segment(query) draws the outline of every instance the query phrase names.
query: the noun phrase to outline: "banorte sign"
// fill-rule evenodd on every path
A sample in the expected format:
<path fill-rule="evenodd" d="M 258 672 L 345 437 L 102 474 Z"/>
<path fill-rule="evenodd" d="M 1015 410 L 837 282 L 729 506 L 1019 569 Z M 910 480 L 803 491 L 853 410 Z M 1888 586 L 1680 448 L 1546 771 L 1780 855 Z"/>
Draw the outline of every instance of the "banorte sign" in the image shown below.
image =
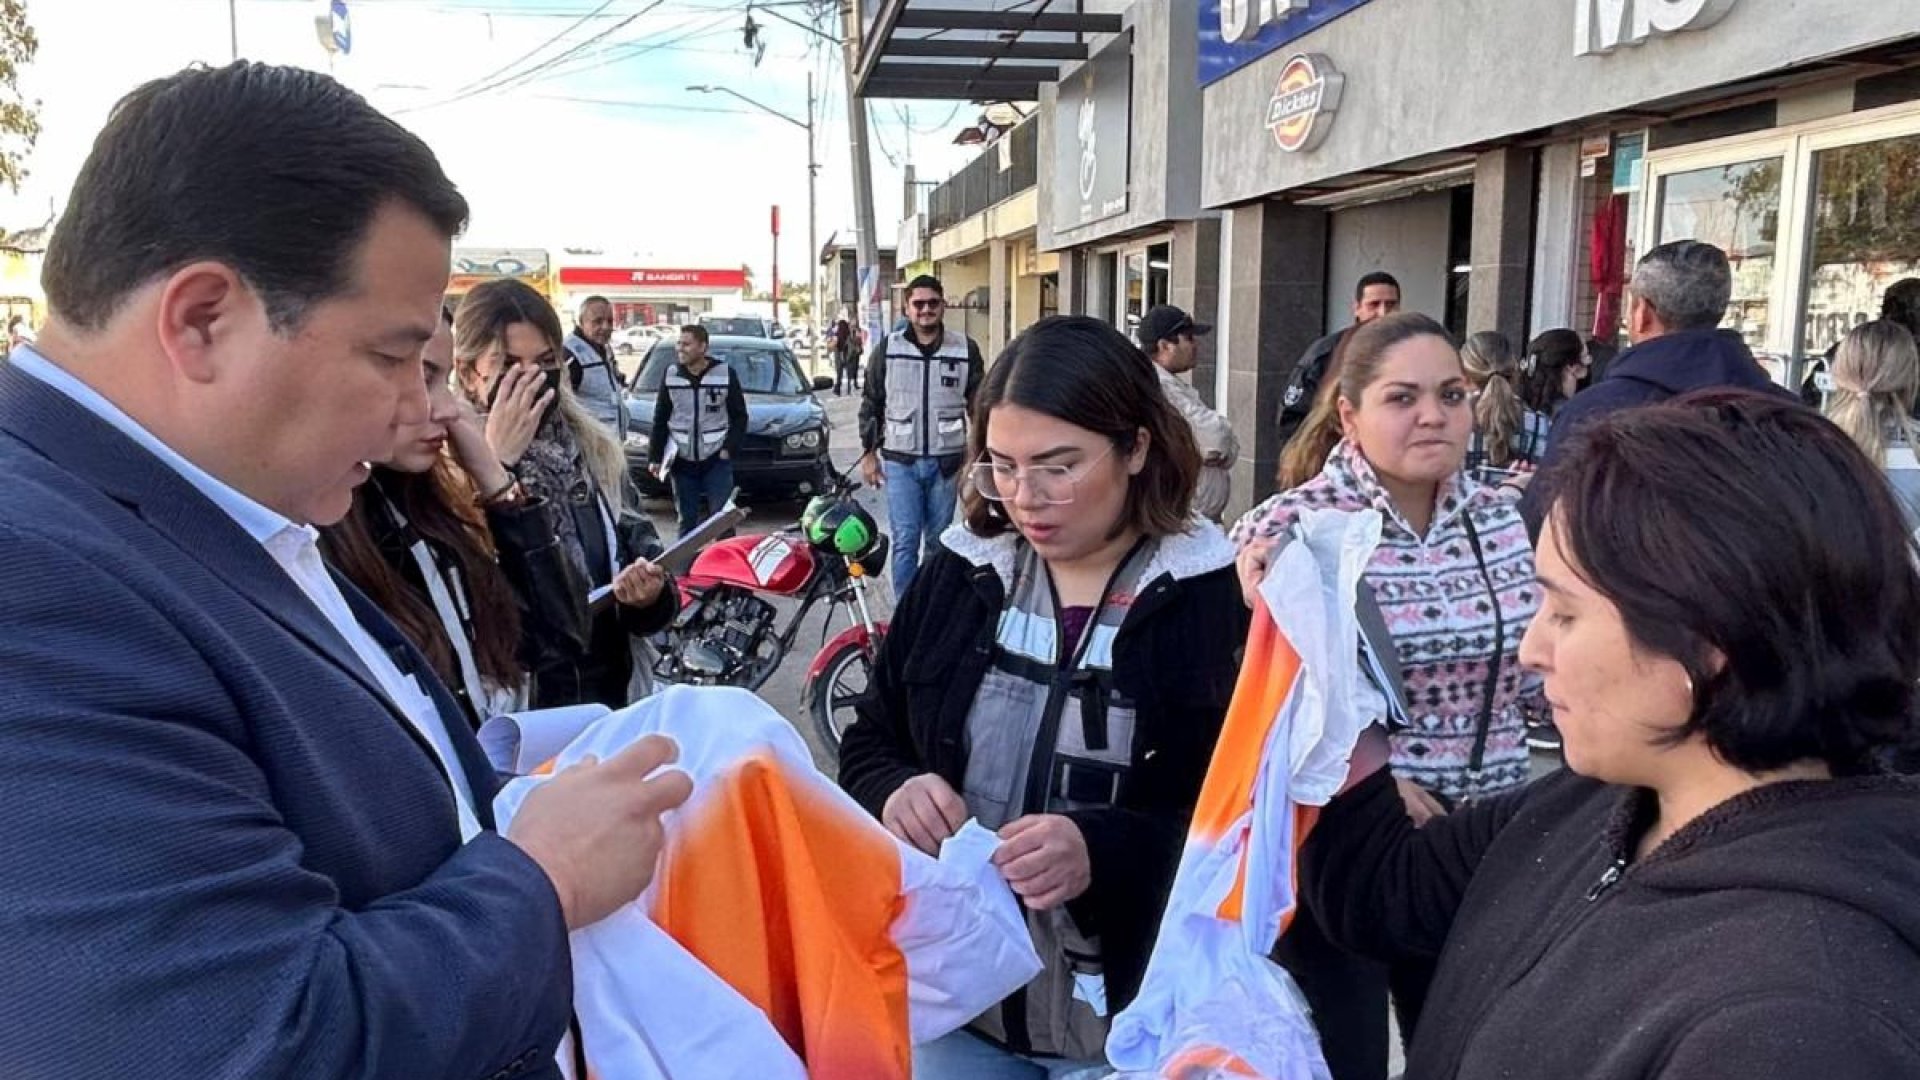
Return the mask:
<path fill-rule="evenodd" d="M 559 274 L 561 285 L 572 287 L 593 287 L 678 286 L 720 290 L 745 289 L 747 282 L 744 271 L 737 269 L 678 269 L 587 267 L 561 267 Z"/>
<path fill-rule="evenodd" d="M 1344 88 L 1344 77 L 1321 54 L 1300 54 L 1289 59 L 1283 67 L 1267 109 L 1265 125 L 1282 151 L 1294 153 L 1314 150 L 1324 140 Z"/>

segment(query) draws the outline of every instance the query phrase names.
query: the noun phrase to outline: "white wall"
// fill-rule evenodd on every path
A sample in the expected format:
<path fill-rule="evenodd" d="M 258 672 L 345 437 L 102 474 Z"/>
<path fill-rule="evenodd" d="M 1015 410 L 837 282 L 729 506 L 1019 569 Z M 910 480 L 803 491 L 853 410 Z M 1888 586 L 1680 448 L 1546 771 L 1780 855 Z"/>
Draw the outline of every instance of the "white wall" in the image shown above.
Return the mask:
<path fill-rule="evenodd" d="M 1354 283 L 1364 274 L 1380 269 L 1394 275 L 1402 285 L 1402 310 L 1422 312 L 1444 322 L 1451 194 L 1443 191 L 1337 211 L 1332 215 L 1328 265 L 1327 326 L 1329 331 L 1349 324 Z"/>

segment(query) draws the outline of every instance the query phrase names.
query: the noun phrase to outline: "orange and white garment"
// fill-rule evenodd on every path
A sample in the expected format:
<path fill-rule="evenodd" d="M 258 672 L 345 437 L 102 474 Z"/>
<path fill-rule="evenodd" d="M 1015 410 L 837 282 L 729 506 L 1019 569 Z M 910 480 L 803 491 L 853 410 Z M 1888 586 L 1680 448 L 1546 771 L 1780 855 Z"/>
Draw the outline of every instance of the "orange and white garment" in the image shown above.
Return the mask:
<path fill-rule="evenodd" d="M 1222 1075 L 1279 1080 L 1326 1080 L 1329 1074 L 1305 1000 L 1289 975 L 1267 958 L 1295 906 L 1295 853 L 1318 810 L 1340 789 L 1357 735 L 1380 716 L 1385 702 L 1363 675 L 1355 600 L 1363 572 L 1382 532 L 1377 512 L 1306 511 L 1295 524 L 1262 583 L 1239 681 L 1190 825 L 1189 834 L 1140 993 L 1114 1020 L 1107 1045 L 1108 1060 L 1122 1071 L 1171 1078 Z"/>
<path fill-rule="evenodd" d="M 694 779 L 694 795 L 667 819 L 667 841 L 655 882 L 637 901 L 572 936 L 576 1010 L 590 1072 L 603 1080 L 701 1080 L 722 1076 L 772 1080 L 906 1080 L 912 1044 L 947 1034 L 1029 981 L 1041 969 L 1013 894 L 988 861 L 999 840 L 977 825 L 959 832 L 937 861 L 897 841 L 814 767 L 809 750 L 787 720 L 746 690 L 675 687 L 591 723 L 551 764 L 560 769 L 587 754 L 609 757 L 647 734 L 667 734 L 680 746 L 677 764 Z M 503 832 L 526 793 L 546 779 L 535 775 L 509 783 L 494 804 Z"/>

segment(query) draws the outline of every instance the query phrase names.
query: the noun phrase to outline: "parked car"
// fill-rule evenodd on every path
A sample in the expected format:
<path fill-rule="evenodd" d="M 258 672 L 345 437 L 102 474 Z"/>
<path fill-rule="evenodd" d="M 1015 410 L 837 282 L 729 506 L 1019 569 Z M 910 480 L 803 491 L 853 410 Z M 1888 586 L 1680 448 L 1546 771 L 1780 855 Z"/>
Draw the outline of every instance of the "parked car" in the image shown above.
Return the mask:
<path fill-rule="evenodd" d="M 633 354 L 647 351 L 660 341 L 660 328 L 644 326 L 618 328 L 613 332 L 612 345 L 618 354 Z"/>
<path fill-rule="evenodd" d="M 764 316 L 704 314 L 699 317 L 699 324 L 707 329 L 711 336 L 735 336 L 778 341 L 781 337 L 776 324 Z"/>
<path fill-rule="evenodd" d="M 825 491 L 828 481 L 829 427 L 825 411 L 814 392 L 833 388 L 833 379 L 824 376 L 810 381 L 786 344 L 753 336 L 715 336 L 710 339 L 709 354 L 727 363 L 740 380 L 748 408 L 748 431 L 733 459 L 736 484 L 747 497 L 791 500 Z M 625 444 L 630 475 L 644 495 L 666 496 L 670 488 L 650 473 L 649 444 L 658 395 L 666 373 L 677 358 L 674 342 L 661 342 L 649 352 L 628 399 L 633 422 Z"/>

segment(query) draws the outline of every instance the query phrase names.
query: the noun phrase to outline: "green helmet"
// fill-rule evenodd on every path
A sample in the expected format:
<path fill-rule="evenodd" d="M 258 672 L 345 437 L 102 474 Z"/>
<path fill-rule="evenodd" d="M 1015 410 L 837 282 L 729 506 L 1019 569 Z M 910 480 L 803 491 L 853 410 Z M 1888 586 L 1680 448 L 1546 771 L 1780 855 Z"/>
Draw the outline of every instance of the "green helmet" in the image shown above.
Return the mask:
<path fill-rule="evenodd" d="M 815 547 L 849 558 L 858 558 L 870 551 L 880 534 L 878 526 L 868 511 L 853 500 L 823 495 L 810 501 L 801 518 L 802 531 L 809 543 Z"/>

